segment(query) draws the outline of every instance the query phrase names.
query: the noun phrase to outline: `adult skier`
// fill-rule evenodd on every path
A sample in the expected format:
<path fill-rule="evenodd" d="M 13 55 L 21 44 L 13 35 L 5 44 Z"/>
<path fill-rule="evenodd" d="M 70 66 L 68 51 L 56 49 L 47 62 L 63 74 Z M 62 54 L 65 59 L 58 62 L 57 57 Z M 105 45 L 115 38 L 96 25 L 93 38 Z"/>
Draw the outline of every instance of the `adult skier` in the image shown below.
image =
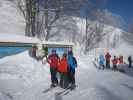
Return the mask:
<path fill-rule="evenodd" d="M 106 62 L 106 68 L 108 68 L 109 70 L 110 66 L 110 62 L 111 56 L 109 52 L 107 52 L 106 56 L 105 54 Z"/>
<path fill-rule="evenodd" d="M 71 89 L 75 89 L 76 85 L 75 84 L 75 70 L 77 67 L 77 61 L 75 57 L 74 58 L 73 53 L 74 52 L 70 51 L 68 53 L 68 69 L 69 73 L 68 71 L 69 78 L 68 76 L 69 80 L 69 84 Z"/>
<path fill-rule="evenodd" d="M 58 80 L 56 76 L 57 76 L 56 73 L 57 75 L 57 71 L 59 60 L 59 58 L 56 52 L 57 51 L 53 49 L 51 55 L 48 56 L 48 62 L 50 66 L 51 80 L 51 87 L 56 87 L 58 84 Z"/>
<path fill-rule="evenodd" d="M 112 59 L 113 66 L 113 70 L 117 70 L 117 66 L 118 60 L 115 55 L 113 61 Z"/>
<path fill-rule="evenodd" d="M 105 59 L 103 54 L 100 54 L 99 59 L 99 64 L 100 68 L 99 66 L 100 70 L 102 68 L 104 71 L 104 67 Z"/>
<path fill-rule="evenodd" d="M 122 68 L 124 63 L 123 56 L 121 56 L 123 55 L 119 56 L 118 61 L 118 67 L 121 68 Z"/>
<path fill-rule="evenodd" d="M 132 57 L 130 55 L 128 58 L 129 66 L 127 67 L 131 68 L 132 66 Z"/>

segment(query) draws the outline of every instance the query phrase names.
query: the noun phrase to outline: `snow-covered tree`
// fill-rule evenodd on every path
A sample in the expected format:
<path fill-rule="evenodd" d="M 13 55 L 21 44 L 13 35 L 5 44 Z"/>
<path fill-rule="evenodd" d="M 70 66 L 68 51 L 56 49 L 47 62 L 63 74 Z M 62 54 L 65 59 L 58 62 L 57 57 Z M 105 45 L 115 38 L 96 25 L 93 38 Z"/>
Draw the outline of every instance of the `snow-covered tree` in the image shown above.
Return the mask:
<path fill-rule="evenodd" d="M 132 21 L 129 23 L 128 32 L 133 34 L 133 18 Z"/>
<path fill-rule="evenodd" d="M 129 22 L 128 31 L 127 32 L 123 32 L 123 37 L 126 41 L 132 45 L 133 43 L 133 18 L 130 23 Z"/>
<path fill-rule="evenodd" d="M 15 2 L 16 7 L 21 13 L 25 20 L 26 27 L 25 28 L 25 35 L 28 36 L 33 36 L 33 38 L 36 34 L 36 23 L 37 9 L 36 2 L 38 1 L 34 0 L 12 0 L 13 2 L 14 4 Z"/>
<path fill-rule="evenodd" d="M 100 42 L 101 42 L 104 37 L 104 36 L 110 34 L 111 36 L 111 32 L 109 32 L 112 31 L 114 30 L 110 30 L 110 31 L 105 33 L 104 32 L 103 30 L 105 25 L 106 27 L 107 25 L 119 28 L 122 27 L 123 23 L 124 23 L 122 18 L 119 16 L 112 13 L 107 10 L 99 10 L 99 9 L 94 7 L 94 10 L 92 6 L 92 8 L 88 7 L 86 10 L 86 32 L 85 39 L 83 40 L 87 40 L 85 42 L 85 51 L 87 51 L 95 47 L 98 47 L 99 43 Z M 95 23 L 96 20 L 97 24 L 95 24 L 92 26 L 91 23 L 93 21 Z M 112 45 L 115 46 L 115 44 Z M 90 21 L 91 19 L 91 22 Z"/>
<path fill-rule="evenodd" d="M 123 18 L 119 15 L 115 14 L 111 12 L 106 9 L 104 10 L 96 9 L 95 11 L 91 12 L 91 15 L 93 18 L 94 21 L 95 19 L 99 21 L 101 23 L 103 23 L 114 27 L 121 28 L 123 26 L 124 22 Z"/>
<path fill-rule="evenodd" d="M 96 47 L 98 47 L 99 42 L 101 42 L 101 41 L 104 37 L 106 35 L 103 31 L 104 27 L 104 24 L 97 22 L 97 21 L 92 23 L 91 25 L 89 21 L 88 23 L 88 20 L 86 20 L 86 33 L 84 41 L 85 39 L 85 52 L 86 52 Z"/>
<path fill-rule="evenodd" d="M 17 7 L 23 15 L 25 19 L 26 25 L 26 29 L 25 31 L 27 36 L 36 36 L 44 40 L 44 39 L 47 40 L 50 38 L 50 32 L 53 27 L 56 27 L 52 25 L 57 22 L 56 21 L 60 19 L 63 15 L 75 16 L 79 16 L 80 12 L 80 8 L 81 8 L 85 0 L 53 0 L 15 0 Z"/>

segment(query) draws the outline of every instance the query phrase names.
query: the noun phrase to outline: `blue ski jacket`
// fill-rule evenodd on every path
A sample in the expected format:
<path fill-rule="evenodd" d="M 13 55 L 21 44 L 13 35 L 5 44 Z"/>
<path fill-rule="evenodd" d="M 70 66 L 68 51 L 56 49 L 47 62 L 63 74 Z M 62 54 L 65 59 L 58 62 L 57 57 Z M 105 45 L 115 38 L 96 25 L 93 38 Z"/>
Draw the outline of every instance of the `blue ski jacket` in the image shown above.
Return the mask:
<path fill-rule="evenodd" d="M 99 63 L 100 65 L 104 65 L 105 59 L 103 55 L 101 54 L 99 57 Z"/>
<path fill-rule="evenodd" d="M 77 62 L 75 58 L 75 56 L 74 58 L 72 54 L 68 54 L 68 67 L 74 69 L 77 67 Z"/>

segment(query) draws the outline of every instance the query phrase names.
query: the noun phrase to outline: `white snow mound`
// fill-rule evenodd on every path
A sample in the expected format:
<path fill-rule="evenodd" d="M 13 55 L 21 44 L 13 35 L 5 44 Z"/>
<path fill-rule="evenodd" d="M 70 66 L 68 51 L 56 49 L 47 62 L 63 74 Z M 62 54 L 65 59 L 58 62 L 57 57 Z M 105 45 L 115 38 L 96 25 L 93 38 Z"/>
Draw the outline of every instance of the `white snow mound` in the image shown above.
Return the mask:
<path fill-rule="evenodd" d="M 11 75 L 15 77 L 17 76 L 18 77 L 23 80 L 24 80 L 25 84 L 28 85 L 26 84 L 30 85 L 34 83 L 39 82 L 43 80 L 46 79 L 46 75 L 50 75 L 46 73 L 49 72 L 48 69 L 48 67 L 44 65 L 42 65 L 42 63 L 35 60 L 34 58 L 30 57 L 29 52 L 27 51 L 13 56 L 9 56 L 4 58 L 0 60 L 0 78 L 7 76 L 9 79 L 11 76 Z M 45 78 L 44 77 L 45 75 Z"/>

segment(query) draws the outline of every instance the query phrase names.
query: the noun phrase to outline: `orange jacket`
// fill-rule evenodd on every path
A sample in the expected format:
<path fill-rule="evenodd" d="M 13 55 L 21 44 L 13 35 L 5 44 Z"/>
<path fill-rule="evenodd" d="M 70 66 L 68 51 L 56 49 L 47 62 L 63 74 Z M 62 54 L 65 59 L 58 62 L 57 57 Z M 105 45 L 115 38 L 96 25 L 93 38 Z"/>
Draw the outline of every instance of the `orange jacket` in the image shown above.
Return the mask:
<path fill-rule="evenodd" d="M 68 71 L 68 67 L 67 58 L 63 57 L 60 61 L 58 65 L 58 71 L 60 72 L 67 73 Z"/>

